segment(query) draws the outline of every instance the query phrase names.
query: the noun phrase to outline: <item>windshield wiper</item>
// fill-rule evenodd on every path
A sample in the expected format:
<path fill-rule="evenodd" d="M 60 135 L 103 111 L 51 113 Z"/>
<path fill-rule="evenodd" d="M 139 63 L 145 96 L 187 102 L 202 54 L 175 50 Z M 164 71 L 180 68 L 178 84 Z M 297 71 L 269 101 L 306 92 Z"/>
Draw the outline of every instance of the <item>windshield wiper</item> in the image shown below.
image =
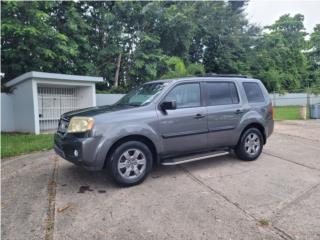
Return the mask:
<path fill-rule="evenodd" d="M 129 104 L 125 104 L 129 106 L 138 107 L 142 105 L 139 104 L 127 103 Z"/>
<path fill-rule="evenodd" d="M 130 106 L 135 107 L 142 106 L 140 104 L 128 103 L 120 103 L 113 105 L 116 106 Z"/>

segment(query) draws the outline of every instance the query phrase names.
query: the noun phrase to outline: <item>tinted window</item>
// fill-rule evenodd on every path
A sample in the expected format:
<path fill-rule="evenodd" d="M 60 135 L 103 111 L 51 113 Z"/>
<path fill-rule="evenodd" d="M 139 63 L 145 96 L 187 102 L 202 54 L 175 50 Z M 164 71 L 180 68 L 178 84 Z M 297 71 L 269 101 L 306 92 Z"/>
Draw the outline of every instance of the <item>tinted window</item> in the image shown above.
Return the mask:
<path fill-rule="evenodd" d="M 237 91 L 236 87 L 234 83 L 222 82 L 209 82 L 206 84 L 207 100 L 206 98 L 207 104 L 207 105 L 212 106 L 217 105 L 221 105 L 234 104 L 239 103 L 239 100 Z"/>
<path fill-rule="evenodd" d="M 243 83 L 243 86 L 249 103 L 260 102 L 264 102 L 265 100 L 262 92 L 258 84 L 258 83 L 251 82 L 253 83 L 245 82 L 247 83 Z"/>
<path fill-rule="evenodd" d="M 177 109 L 178 108 L 197 107 L 201 105 L 200 91 L 200 87 L 199 83 L 193 83 L 189 84 L 182 84 L 177 86 L 173 89 L 172 89 L 170 93 L 166 96 L 165 101 L 176 101 L 177 105 Z"/>

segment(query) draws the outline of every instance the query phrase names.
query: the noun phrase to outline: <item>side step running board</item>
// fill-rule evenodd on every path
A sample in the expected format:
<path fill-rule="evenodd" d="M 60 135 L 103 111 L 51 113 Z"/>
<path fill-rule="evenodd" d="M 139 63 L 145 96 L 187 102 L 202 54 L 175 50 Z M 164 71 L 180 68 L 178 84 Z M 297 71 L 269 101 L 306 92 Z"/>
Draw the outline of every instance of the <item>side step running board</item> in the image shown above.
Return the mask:
<path fill-rule="evenodd" d="M 229 154 L 229 152 L 227 151 L 214 151 L 216 152 L 211 152 L 207 153 L 199 154 L 186 157 L 182 157 L 169 159 L 164 160 L 161 164 L 164 165 L 175 165 L 182 164 L 195 161 L 221 156 L 223 156 Z"/>

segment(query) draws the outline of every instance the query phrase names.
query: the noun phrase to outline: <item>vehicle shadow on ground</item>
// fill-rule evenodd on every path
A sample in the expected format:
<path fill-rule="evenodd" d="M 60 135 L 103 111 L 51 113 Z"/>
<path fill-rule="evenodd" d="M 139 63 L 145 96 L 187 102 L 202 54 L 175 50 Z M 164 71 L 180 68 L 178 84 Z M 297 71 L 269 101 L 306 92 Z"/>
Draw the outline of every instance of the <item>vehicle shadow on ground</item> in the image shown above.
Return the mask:
<path fill-rule="evenodd" d="M 71 189 L 76 188 L 83 186 L 89 186 L 96 189 L 119 189 L 120 186 L 113 182 L 113 181 L 106 170 L 98 171 L 89 171 L 81 167 L 68 163 L 60 164 L 59 169 L 58 179 L 57 183 L 62 186 L 67 185 L 70 187 L 72 184 Z M 241 163 L 234 155 L 230 154 L 230 155 L 219 157 L 206 159 L 194 162 L 173 166 L 164 166 L 160 165 L 154 166 L 152 170 L 146 180 L 150 183 L 150 182 L 155 181 L 160 178 L 177 178 L 181 176 L 186 174 L 186 168 L 190 173 L 194 170 L 201 171 L 209 168 L 213 171 L 218 168 L 222 168 L 226 166 L 230 166 Z"/>

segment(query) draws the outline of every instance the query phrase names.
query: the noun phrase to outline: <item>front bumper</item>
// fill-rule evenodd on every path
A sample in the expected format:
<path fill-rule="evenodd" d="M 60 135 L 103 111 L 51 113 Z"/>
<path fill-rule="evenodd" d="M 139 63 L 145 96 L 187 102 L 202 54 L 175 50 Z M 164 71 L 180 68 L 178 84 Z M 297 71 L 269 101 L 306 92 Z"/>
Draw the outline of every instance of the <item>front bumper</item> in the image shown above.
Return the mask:
<path fill-rule="evenodd" d="M 54 149 L 57 154 L 61 157 L 68 161 L 73 163 L 84 167 L 90 170 L 98 170 L 102 169 L 104 162 L 97 159 L 98 145 L 99 147 L 100 137 L 79 137 L 72 134 L 65 134 L 55 133 L 54 138 Z M 74 155 L 76 150 L 78 154 Z"/>

